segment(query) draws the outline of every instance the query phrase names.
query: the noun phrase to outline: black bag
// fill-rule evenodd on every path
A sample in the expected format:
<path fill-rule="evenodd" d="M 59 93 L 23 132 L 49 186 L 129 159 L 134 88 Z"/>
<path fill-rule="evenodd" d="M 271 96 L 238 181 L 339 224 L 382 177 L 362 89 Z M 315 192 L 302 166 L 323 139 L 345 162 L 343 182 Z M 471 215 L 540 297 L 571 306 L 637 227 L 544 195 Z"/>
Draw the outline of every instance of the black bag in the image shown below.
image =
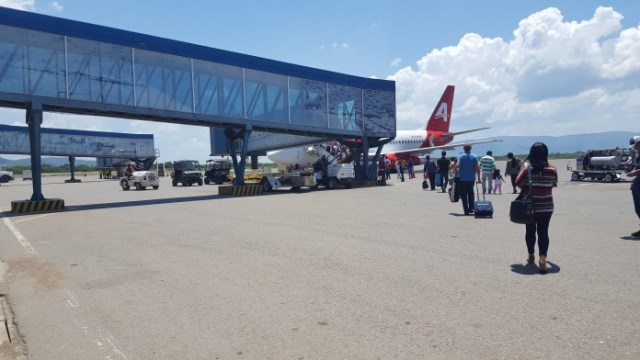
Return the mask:
<path fill-rule="evenodd" d="M 515 200 L 512 201 L 510 207 L 510 220 L 515 223 L 522 224 L 530 224 L 535 222 L 535 210 L 532 198 L 531 190 L 532 186 L 531 179 L 531 169 L 529 166 L 528 171 L 528 177 L 527 184 L 529 188 L 528 192 L 522 191 Z"/>
<path fill-rule="evenodd" d="M 428 182 L 425 179 L 422 183 L 422 189 L 427 189 L 429 186 Z"/>

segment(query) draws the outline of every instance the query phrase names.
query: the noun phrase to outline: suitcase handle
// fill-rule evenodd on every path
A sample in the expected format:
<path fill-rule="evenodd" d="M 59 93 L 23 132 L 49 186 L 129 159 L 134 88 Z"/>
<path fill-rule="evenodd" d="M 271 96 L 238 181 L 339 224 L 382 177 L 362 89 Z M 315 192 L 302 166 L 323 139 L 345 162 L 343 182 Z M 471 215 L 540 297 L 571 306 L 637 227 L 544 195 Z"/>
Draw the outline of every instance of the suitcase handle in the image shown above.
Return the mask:
<path fill-rule="evenodd" d="M 476 184 L 476 189 L 477 201 L 480 201 L 478 186 L 478 184 L 476 181 L 475 186 Z M 483 201 L 485 201 L 486 200 L 484 192 L 483 193 Z"/>

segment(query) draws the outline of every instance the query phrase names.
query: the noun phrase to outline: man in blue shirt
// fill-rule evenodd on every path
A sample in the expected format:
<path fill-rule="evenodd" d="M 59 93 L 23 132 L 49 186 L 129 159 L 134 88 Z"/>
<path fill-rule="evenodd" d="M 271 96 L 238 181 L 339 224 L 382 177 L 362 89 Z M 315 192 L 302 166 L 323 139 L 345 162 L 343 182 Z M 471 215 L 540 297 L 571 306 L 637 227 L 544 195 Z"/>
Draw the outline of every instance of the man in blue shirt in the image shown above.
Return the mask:
<path fill-rule="evenodd" d="M 640 136 L 634 136 L 630 141 L 630 148 L 636 151 L 636 160 L 634 169 L 626 174 L 630 177 L 635 177 L 632 183 L 631 188 L 632 195 L 634 203 L 634 208 L 637 215 L 640 219 Z M 630 234 L 635 237 L 640 237 L 640 230 Z"/>
<path fill-rule="evenodd" d="M 474 205 L 474 186 L 475 182 L 480 182 L 480 166 L 476 155 L 471 152 L 471 145 L 466 143 L 463 147 L 464 152 L 459 156 L 458 163 L 460 190 L 460 197 L 462 201 L 463 210 L 465 215 L 469 215 L 473 213 Z"/>

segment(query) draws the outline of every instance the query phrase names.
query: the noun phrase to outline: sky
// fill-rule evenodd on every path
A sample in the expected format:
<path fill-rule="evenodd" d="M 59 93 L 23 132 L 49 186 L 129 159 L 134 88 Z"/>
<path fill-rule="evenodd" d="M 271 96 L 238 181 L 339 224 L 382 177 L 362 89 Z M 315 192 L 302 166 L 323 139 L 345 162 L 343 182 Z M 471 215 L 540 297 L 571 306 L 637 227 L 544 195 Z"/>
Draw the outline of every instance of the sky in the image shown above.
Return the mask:
<path fill-rule="evenodd" d="M 488 126 L 492 129 L 455 139 L 524 135 L 555 136 L 612 131 L 640 132 L 640 2 L 623 0 L 613 1 L 572 0 L 562 1 L 527 0 L 441 1 L 407 0 L 390 1 L 372 0 L 275 1 L 253 0 L 194 0 L 177 3 L 173 1 L 87 0 L 0 0 L 0 5 L 38 13 L 142 33 L 275 60 L 353 75 L 396 81 L 397 130 L 409 130 L 423 128 L 444 88 L 449 84 L 456 85 L 451 131 Z M 204 161 L 210 153 L 209 128 L 140 121 L 45 113 L 43 127 L 154 134 L 161 161 L 189 158 Z M 24 110 L 0 109 L 0 124 L 26 126 Z"/>

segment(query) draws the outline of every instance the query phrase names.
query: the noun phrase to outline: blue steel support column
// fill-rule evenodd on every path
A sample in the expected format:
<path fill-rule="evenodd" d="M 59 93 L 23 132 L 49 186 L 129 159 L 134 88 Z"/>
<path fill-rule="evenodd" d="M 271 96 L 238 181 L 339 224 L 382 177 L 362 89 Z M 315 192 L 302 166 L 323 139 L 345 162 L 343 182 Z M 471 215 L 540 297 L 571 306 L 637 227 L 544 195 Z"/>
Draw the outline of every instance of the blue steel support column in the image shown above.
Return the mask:
<path fill-rule="evenodd" d="M 70 180 L 73 181 L 75 180 L 75 156 L 69 156 L 70 169 L 70 173 L 71 177 Z"/>
<path fill-rule="evenodd" d="M 37 101 L 29 103 L 26 113 L 26 120 L 29 130 L 30 150 L 32 174 L 33 178 L 32 181 L 33 193 L 30 200 L 35 201 L 45 200 L 42 191 L 41 153 L 41 142 L 40 129 L 43 117 L 42 104 Z"/>
<path fill-rule="evenodd" d="M 243 142 L 241 155 L 240 162 L 240 168 L 242 169 L 243 173 L 243 179 L 244 177 L 244 170 L 246 166 L 247 151 L 248 145 L 249 137 L 252 131 L 252 126 L 248 123 L 243 131 Z"/>
<path fill-rule="evenodd" d="M 240 186 L 244 186 L 244 171 L 246 162 L 248 141 L 252 129 L 252 125 L 246 125 L 245 128 L 240 130 L 231 128 L 226 128 L 224 131 L 226 137 L 229 142 L 229 147 L 233 163 L 235 175 L 235 181 L 234 185 Z M 236 149 L 234 145 L 236 140 L 241 138 L 243 139 L 242 149 L 240 155 L 240 162 L 238 162 Z"/>
<path fill-rule="evenodd" d="M 380 154 L 382 150 L 382 146 L 378 146 L 378 147 L 374 156 L 371 163 L 367 173 L 367 178 L 368 180 L 372 180 L 377 179 L 377 171 L 379 164 L 379 162 Z"/>
<path fill-rule="evenodd" d="M 365 178 L 366 180 L 370 180 L 370 176 L 369 161 L 368 157 L 369 149 L 368 138 L 365 136 L 363 136 L 362 139 L 363 162 L 362 166 L 365 172 Z"/>

